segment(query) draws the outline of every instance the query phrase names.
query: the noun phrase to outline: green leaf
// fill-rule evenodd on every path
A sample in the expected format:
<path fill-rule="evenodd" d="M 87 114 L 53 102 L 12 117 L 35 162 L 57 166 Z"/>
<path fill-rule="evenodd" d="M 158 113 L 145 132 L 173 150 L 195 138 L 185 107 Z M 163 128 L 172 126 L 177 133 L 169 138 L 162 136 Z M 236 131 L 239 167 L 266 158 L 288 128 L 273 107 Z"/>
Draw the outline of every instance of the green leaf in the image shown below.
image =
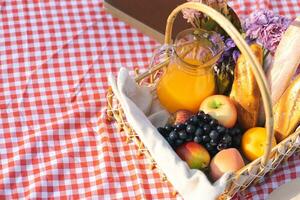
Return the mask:
<path fill-rule="evenodd" d="M 218 92 L 218 94 L 222 94 L 227 95 L 230 91 L 232 86 L 234 73 L 234 65 L 232 60 L 231 59 L 227 61 L 224 61 L 218 68 L 217 72 L 215 72 L 215 78 L 217 86 Z"/>

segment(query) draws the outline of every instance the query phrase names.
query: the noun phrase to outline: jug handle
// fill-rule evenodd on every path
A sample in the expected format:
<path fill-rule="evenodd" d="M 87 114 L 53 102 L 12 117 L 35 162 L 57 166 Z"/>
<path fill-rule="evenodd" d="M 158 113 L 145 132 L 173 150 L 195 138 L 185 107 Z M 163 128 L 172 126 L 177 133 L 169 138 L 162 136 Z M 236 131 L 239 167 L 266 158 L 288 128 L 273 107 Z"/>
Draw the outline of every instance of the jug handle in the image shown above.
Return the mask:
<path fill-rule="evenodd" d="M 153 79 L 153 77 L 156 72 L 161 69 L 165 67 L 169 64 L 171 56 L 173 55 L 174 51 L 174 47 L 173 45 L 169 45 L 165 44 L 155 49 L 153 55 L 150 60 L 149 68 L 150 69 L 145 72 L 141 74 L 135 79 L 137 83 L 138 82 L 139 82 L 148 76 L 150 76 L 150 83 Z"/>

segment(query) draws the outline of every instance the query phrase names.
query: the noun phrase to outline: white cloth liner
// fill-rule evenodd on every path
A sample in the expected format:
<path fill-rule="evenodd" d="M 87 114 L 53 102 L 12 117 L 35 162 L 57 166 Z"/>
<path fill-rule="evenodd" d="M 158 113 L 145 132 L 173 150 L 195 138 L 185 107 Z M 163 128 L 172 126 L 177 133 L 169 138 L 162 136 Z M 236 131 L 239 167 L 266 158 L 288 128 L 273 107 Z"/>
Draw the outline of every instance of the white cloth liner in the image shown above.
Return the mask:
<path fill-rule="evenodd" d="M 186 163 L 180 159 L 164 138 L 160 134 L 155 127 L 162 126 L 167 122 L 169 115 L 167 111 L 161 108 L 158 101 L 153 101 L 153 96 L 150 88 L 139 86 L 130 76 L 128 72 L 125 68 L 121 68 L 118 74 L 117 82 L 113 76 L 109 76 L 109 82 L 112 87 L 114 93 L 124 110 L 127 120 L 131 126 L 136 132 L 160 168 L 165 174 L 170 182 L 182 197 L 189 200 L 199 199 L 206 200 L 213 200 L 224 191 L 227 181 L 229 177 L 229 173 L 225 174 L 216 182 L 212 185 L 204 173 L 200 170 L 190 169 Z"/>

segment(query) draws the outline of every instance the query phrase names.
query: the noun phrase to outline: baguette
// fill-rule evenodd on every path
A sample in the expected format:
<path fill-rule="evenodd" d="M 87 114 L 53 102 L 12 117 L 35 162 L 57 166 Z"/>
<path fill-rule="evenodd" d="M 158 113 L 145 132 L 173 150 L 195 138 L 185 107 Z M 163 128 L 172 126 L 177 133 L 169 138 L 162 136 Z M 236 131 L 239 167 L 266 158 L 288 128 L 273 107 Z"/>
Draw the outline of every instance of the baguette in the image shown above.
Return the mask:
<path fill-rule="evenodd" d="M 267 74 L 267 78 L 270 85 L 272 104 L 274 106 L 288 86 L 300 63 L 300 16 L 294 20 L 283 35 L 281 40 L 277 48 L 275 53 L 273 65 L 268 69 Z"/>
<path fill-rule="evenodd" d="M 275 135 L 277 142 L 280 142 L 292 133 L 300 123 L 300 75 L 298 75 L 292 82 L 290 86 L 288 88 L 280 98 L 279 100 L 273 108 L 274 118 L 274 125 Z"/>
<path fill-rule="evenodd" d="M 231 92 L 230 97 L 236 105 L 238 117 L 238 122 L 244 129 L 248 129 L 256 126 L 258 121 L 260 100 L 260 92 L 256 81 L 253 73 L 252 72 L 248 62 L 242 54 L 238 59 L 237 62 L 234 73 L 234 79 Z M 261 65 L 263 61 L 263 50 L 261 46 L 257 44 L 252 44 L 250 46 L 257 58 Z"/>

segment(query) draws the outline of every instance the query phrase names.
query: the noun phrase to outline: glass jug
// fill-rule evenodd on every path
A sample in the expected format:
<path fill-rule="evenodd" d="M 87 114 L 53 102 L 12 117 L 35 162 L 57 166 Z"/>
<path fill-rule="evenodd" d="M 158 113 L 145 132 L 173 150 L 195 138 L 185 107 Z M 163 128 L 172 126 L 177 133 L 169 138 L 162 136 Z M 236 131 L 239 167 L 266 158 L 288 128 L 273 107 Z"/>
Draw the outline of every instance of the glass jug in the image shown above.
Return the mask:
<path fill-rule="evenodd" d="M 181 109 L 185 109 L 195 113 L 198 111 L 201 103 L 206 97 L 215 94 L 216 87 L 213 67 L 220 57 L 224 48 L 224 44 L 221 37 L 217 33 L 200 29 L 187 29 L 178 34 L 175 40 L 175 44 L 168 49 L 169 55 L 170 61 L 162 76 L 158 82 L 156 92 L 162 106 L 166 108 L 169 112 L 173 113 Z"/>

